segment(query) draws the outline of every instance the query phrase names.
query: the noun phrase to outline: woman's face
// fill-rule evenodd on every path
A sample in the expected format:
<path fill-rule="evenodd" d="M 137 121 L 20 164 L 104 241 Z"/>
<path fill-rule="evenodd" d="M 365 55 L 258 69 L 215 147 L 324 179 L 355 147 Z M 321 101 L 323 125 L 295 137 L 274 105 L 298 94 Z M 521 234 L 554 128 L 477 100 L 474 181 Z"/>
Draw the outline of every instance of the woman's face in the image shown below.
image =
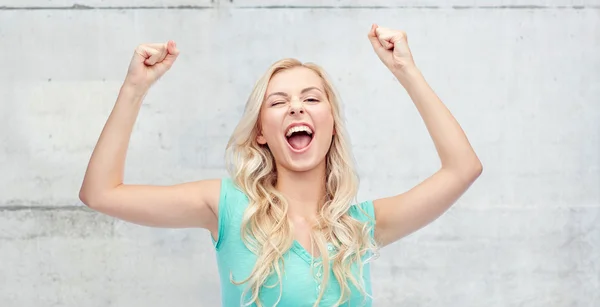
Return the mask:
<path fill-rule="evenodd" d="M 303 67 L 297 67 L 278 72 L 270 80 L 263 103 L 259 120 L 260 128 L 257 139 L 258 144 L 267 145 L 275 158 L 278 167 L 283 167 L 291 171 L 301 172 L 311 170 L 323 162 L 330 147 L 334 131 L 334 123 L 331 106 L 324 89 L 322 80 L 313 70 Z"/>

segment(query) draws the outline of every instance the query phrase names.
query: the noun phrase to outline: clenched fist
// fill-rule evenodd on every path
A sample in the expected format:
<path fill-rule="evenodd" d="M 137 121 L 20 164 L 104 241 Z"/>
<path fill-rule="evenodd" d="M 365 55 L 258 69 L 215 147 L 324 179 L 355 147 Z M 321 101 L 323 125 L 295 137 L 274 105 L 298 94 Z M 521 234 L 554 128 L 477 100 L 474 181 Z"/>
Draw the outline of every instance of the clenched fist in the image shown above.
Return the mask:
<path fill-rule="evenodd" d="M 159 44 L 144 44 L 140 45 L 136 48 L 128 69 L 127 75 L 125 81 L 127 85 L 132 86 L 138 90 L 145 91 L 149 89 L 153 83 L 163 75 L 166 71 L 170 69 L 179 54 L 179 52 L 174 41 L 168 41 L 170 42 Z"/>
<path fill-rule="evenodd" d="M 400 30 L 396 30 L 380 27 L 374 24 L 369 31 L 368 37 L 373 47 L 375 52 L 383 63 L 387 67 L 394 72 L 414 65 L 412 54 L 408 45 L 406 33 Z"/>

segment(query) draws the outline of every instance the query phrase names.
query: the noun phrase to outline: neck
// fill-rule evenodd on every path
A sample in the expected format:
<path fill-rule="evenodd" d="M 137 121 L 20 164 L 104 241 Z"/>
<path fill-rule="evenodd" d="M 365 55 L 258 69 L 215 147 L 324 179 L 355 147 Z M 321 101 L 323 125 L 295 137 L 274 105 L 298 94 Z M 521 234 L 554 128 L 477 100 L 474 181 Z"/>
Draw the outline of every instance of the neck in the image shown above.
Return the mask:
<path fill-rule="evenodd" d="M 316 216 L 319 208 L 322 204 L 326 192 L 325 185 L 326 175 L 325 162 L 310 171 L 300 172 L 294 172 L 278 166 L 277 182 L 276 189 L 285 196 L 289 204 L 289 208 L 288 215 L 293 218 L 303 218 L 307 220 L 313 220 Z"/>

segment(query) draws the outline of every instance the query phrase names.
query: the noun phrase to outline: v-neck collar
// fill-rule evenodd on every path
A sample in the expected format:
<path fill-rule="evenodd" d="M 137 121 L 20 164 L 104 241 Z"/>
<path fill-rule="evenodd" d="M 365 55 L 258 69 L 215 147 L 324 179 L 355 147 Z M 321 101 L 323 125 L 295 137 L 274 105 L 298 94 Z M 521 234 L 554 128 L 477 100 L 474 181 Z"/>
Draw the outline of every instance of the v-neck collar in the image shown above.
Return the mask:
<path fill-rule="evenodd" d="M 301 258 L 308 264 L 311 265 L 314 263 L 320 263 L 322 260 L 322 256 L 315 257 L 310 253 L 296 240 L 294 240 L 291 249 Z M 335 249 L 333 245 L 334 244 L 328 243 L 327 246 L 327 251 L 331 254 Z"/>

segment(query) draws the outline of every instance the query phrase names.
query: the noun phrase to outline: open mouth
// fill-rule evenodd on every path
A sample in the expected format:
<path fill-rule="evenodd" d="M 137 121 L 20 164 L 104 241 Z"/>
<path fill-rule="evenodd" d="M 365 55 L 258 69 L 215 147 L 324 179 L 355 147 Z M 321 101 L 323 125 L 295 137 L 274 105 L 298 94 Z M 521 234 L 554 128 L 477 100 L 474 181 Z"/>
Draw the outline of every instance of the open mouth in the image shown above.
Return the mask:
<path fill-rule="evenodd" d="M 310 145 L 313 138 L 313 132 L 311 128 L 306 125 L 297 125 L 288 129 L 285 136 L 290 147 L 296 151 L 301 151 L 305 149 Z"/>

